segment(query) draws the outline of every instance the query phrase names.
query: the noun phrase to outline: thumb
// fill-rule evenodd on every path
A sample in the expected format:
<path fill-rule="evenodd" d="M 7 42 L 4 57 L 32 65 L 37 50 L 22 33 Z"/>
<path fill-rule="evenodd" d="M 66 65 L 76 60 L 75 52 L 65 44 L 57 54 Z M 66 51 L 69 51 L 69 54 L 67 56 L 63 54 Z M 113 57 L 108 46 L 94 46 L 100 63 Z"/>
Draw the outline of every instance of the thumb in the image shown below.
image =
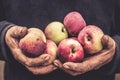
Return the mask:
<path fill-rule="evenodd" d="M 21 38 L 27 34 L 27 28 L 25 27 L 18 26 L 14 26 L 12 27 L 8 30 L 6 35 L 8 35 L 14 38 Z"/>
<path fill-rule="evenodd" d="M 110 49 L 115 46 L 115 42 L 110 36 L 106 35 L 104 35 L 102 39 L 102 43 L 104 47 L 104 48 L 109 49 Z"/>
<path fill-rule="evenodd" d="M 65 69 L 74 70 L 72 71 L 77 71 L 79 67 L 77 66 L 80 64 L 72 62 L 71 62 L 67 62 L 63 64 L 63 66 Z"/>
<path fill-rule="evenodd" d="M 23 37 L 23 35 L 24 37 L 26 33 L 27 35 L 27 28 L 25 27 L 18 26 L 14 26 L 9 29 L 8 30 L 5 37 L 5 40 L 7 44 L 11 49 L 15 48 L 19 48 L 18 43 L 18 39 Z"/>

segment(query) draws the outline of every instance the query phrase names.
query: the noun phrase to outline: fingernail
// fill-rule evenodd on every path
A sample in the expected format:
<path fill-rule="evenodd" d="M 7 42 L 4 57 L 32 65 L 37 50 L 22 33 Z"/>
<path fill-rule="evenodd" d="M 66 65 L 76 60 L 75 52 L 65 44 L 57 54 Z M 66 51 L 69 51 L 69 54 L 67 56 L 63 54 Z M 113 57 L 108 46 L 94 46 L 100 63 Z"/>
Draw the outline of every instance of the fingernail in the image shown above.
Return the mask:
<path fill-rule="evenodd" d="M 67 65 L 63 65 L 63 66 L 65 69 L 69 69 L 71 68 Z"/>
<path fill-rule="evenodd" d="M 49 56 L 45 56 L 44 59 L 44 60 L 48 60 L 50 57 Z"/>
<path fill-rule="evenodd" d="M 54 62 L 54 65 L 58 67 L 60 65 L 58 63 Z"/>

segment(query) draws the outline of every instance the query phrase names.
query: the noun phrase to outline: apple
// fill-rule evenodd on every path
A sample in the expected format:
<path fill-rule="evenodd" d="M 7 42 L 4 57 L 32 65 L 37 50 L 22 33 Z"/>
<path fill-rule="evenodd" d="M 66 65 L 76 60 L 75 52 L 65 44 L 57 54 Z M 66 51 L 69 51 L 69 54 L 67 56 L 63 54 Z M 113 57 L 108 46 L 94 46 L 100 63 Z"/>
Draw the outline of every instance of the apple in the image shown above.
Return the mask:
<path fill-rule="evenodd" d="M 71 11 L 73 12 L 69 12 L 64 18 L 64 21 L 63 22 L 66 28 L 71 36 L 77 36 L 80 31 L 86 26 L 86 22 L 85 21 L 80 13 L 76 11 Z"/>
<path fill-rule="evenodd" d="M 68 38 L 68 33 L 65 27 L 61 22 L 57 21 L 52 21 L 54 22 L 49 23 L 45 29 L 44 33 L 45 33 L 47 39 L 49 39 L 53 41 L 57 44 L 59 44 L 60 41 L 66 38 Z"/>
<path fill-rule="evenodd" d="M 50 59 L 48 60 L 47 64 L 44 65 L 50 64 L 54 61 L 52 60 L 55 60 L 57 56 L 57 47 L 56 43 L 51 40 L 47 40 L 46 43 L 46 49 L 44 50 L 44 54 L 49 54 L 50 55 Z"/>
<path fill-rule="evenodd" d="M 57 54 L 60 61 L 64 63 L 65 62 L 79 62 L 83 60 L 84 56 L 84 50 L 82 46 L 78 41 L 77 38 L 68 38 L 63 40 L 59 43 L 58 47 L 58 51 Z"/>
<path fill-rule="evenodd" d="M 43 53 L 46 47 L 46 39 L 45 35 L 42 30 L 41 30 L 38 28 L 30 28 L 29 27 L 28 32 L 22 39 L 20 39 L 19 43 L 19 47 L 20 47 L 24 54 L 30 57 L 36 57 Z"/>
<path fill-rule="evenodd" d="M 86 52 L 86 53 L 90 54 L 94 54 L 102 50 L 103 48 L 102 41 L 101 43 L 101 38 L 102 38 L 104 34 L 102 30 L 97 26 L 93 25 L 89 25 L 87 26 L 81 30 L 79 34 L 78 35 L 78 40 L 83 46 Z"/>

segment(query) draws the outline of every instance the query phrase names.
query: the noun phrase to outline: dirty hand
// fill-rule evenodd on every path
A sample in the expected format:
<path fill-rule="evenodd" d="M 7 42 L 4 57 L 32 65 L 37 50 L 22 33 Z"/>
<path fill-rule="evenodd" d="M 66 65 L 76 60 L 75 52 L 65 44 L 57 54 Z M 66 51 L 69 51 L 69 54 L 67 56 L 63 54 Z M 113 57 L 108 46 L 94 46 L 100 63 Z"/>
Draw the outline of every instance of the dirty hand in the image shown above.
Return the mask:
<path fill-rule="evenodd" d="M 10 49 L 12 54 L 15 59 L 16 60 L 22 64 L 30 71 L 34 74 L 45 74 L 50 72 L 54 70 L 55 69 L 57 68 L 51 64 L 49 65 L 44 65 L 44 63 L 48 62 L 48 61 L 50 57 L 49 55 L 45 54 L 38 56 L 40 57 L 32 58 L 25 56 L 19 47 L 19 46 L 18 44 L 20 39 L 24 37 L 27 33 L 27 30 L 29 30 L 25 27 L 18 26 L 14 26 L 9 29 L 8 30 L 6 33 L 5 40 L 7 45 Z"/>
<path fill-rule="evenodd" d="M 98 53 L 94 55 L 84 59 L 83 62 L 77 63 L 71 62 L 67 62 L 62 64 L 59 60 L 55 60 L 54 63 L 55 65 L 63 70 L 69 74 L 73 76 L 76 76 L 84 73 L 89 71 L 98 69 L 104 65 L 108 63 L 112 60 L 115 53 L 115 49 L 116 47 L 115 42 L 110 36 L 106 35 L 104 35 L 102 39 L 102 44 L 103 42 L 104 49 Z"/>

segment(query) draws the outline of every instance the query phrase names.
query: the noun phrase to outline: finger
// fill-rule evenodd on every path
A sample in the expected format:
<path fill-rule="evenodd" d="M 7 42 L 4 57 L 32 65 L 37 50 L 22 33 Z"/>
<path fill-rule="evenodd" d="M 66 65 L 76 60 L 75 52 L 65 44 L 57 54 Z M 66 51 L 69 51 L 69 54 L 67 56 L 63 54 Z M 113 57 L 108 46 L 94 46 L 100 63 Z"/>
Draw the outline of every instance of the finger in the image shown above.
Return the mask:
<path fill-rule="evenodd" d="M 67 62 L 63 64 L 63 67 L 66 69 L 68 69 L 76 71 L 76 70 L 78 66 L 78 64 L 73 62 Z"/>
<path fill-rule="evenodd" d="M 51 57 L 47 54 L 43 54 L 37 57 L 33 58 L 31 58 L 27 57 L 28 60 L 26 64 L 29 66 L 37 66 L 41 65 L 48 64 L 48 62 L 50 58 Z"/>
<path fill-rule="evenodd" d="M 62 68 L 63 64 L 59 61 L 61 60 L 54 60 L 53 63 L 56 67 Z"/>
<path fill-rule="evenodd" d="M 45 54 L 39 56 L 35 58 L 30 58 L 26 56 L 22 53 L 20 49 L 12 49 L 12 53 L 16 60 L 17 60 L 21 63 L 28 66 L 33 66 L 44 65 L 44 63 L 48 61 L 50 57 L 49 55 Z"/>
<path fill-rule="evenodd" d="M 78 63 L 73 63 L 73 62 L 67 62 L 63 64 L 63 67 L 61 69 L 67 73 L 73 76 L 76 76 L 83 73 L 82 70 L 80 70 L 81 68 L 80 69 Z M 82 67 L 82 66 L 81 67 Z"/>
<path fill-rule="evenodd" d="M 26 66 L 27 69 L 34 74 L 38 75 L 47 74 L 57 69 L 58 68 L 53 65 L 47 65 L 49 66 L 44 66 L 34 67 L 30 67 Z"/>
<path fill-rule="evenodd" d="M 64 69 L 76 72 L 83 73 L 84 69 L 84 65 L 81 63 L 68 62 L 67 62 L 63 64 L 63 67 Z"/>
<path fill-rule="evenodd" d="M 27 27 L 15 26 L 13 27 L 11 27 L 8 31 L 10 36 L 14 37 L 15 38 L 20 38 L 26 35 L 27 33 Z"/>
<path fill-rule="evenodd" d="M 110 48 L 115 47 L 115 41 L 109 36 L 108 35 L 104 35 L 102 39 L 103 46 L 107 49 L 112 49 Z"/>
<path fill-rule="evenodd" d="M 101 52 L 98 53 L 102 56 L 104 57 L 102 57 L 103 59 L 106 55 L 106 60 L 108 56 L 109 57 L 113 57 L 113 56 L 115 52 L 116 45 L 114 40 L 109 36 L 108 35 L 104 35 L 102 39 L 102 41 L 104 48 Z"/>
<path fill-rule="evenodd" d="M 26 33 L 27 35 L 27 28 L 25 27 L 21 27 L 15 26 L 11 28 L 7 31 L 5 38 L 5 40 L 7 44 L 11 49 L 16 48 L 20 47 L 18 45 L 19 38 L 23 37 L 23 35 L 24 37 Z"/>
<path fill-rule="evenodd" d="M 75 69 L 75 66 L 73 69 L 72 62 L 68 62 L 63 64 L 58 60 L 55 60 L 54 63 L 55 66 L 60 68 L 60 69 L 73 76 L 75 76 L 79 74 L 82 74 L 84 72 L 81 72 Z"/>

